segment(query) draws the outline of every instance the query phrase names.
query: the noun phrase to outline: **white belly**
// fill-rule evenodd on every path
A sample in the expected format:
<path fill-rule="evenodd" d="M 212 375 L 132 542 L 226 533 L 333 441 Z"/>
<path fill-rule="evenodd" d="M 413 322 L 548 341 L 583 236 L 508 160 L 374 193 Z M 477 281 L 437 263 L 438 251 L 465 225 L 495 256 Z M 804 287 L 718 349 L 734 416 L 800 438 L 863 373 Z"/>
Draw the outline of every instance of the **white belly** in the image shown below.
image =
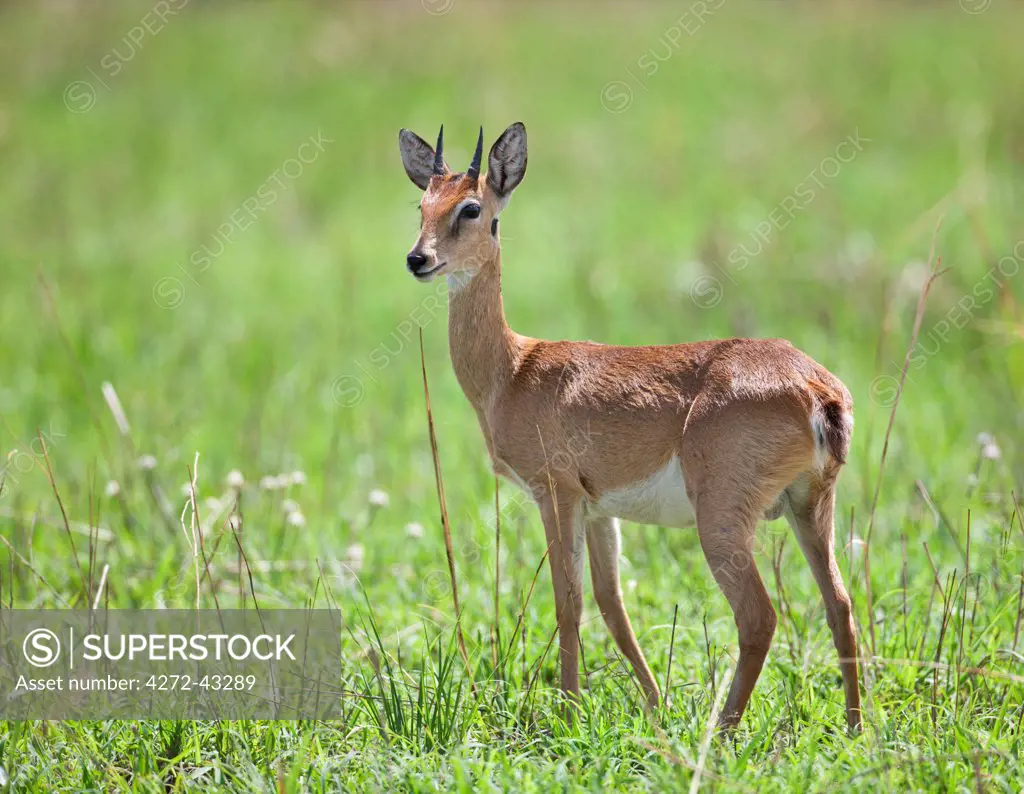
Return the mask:
<path fill-rule="evenodd" d="M 589 511 L 596 515 L 619 518 L 635 522 L 677 528 L 695 527 L 695 514 L 687 495 L 685 483 L 678 457 L 674 455 L 663 468 L 648 477 L 621 488 L 606 492 L 595 502 L 589 503 Z"/>

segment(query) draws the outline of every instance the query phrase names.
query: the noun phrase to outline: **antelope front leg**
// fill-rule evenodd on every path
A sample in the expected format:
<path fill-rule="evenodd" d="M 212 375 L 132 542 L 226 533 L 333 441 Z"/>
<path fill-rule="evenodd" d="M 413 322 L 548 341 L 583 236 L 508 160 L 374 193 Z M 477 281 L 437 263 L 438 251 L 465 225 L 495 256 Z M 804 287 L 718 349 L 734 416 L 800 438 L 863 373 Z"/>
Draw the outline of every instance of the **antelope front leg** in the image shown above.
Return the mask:
<path fill-rule="evenodd" d="M 561 673 L 561 688 L 565 694 L 575 699 L 579 693 L 579 626 L 582 609 L 582 575 L 584 544 L 584 532 L 580 512 L 580 501 L 576 499 L 555 499 L 547 498 L 539 504 L 546 534 L 554 594 L 559 636 L 559 657 Z"/>
<path fill-rule="evenodd" d="M 609 518 L 593 518 L 586 523 L 589 556 L 594 595 L 609 631 L 620 650 L 633 667 L 643 690 L 647 707 L 652 710 L 657 707 L 660 696 L 658 687 L 636 638 L 624 604 L 619 571 L 619 558 L 621 547 L 620 532 L 617 520 Z"/>

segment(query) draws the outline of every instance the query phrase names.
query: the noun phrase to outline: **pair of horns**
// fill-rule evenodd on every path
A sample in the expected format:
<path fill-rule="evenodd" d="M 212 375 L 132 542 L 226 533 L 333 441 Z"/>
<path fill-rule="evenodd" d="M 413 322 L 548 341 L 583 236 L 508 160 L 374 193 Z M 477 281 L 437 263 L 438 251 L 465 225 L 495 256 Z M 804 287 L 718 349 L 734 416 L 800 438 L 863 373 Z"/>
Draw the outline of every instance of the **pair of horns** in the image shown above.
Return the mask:
<path fill-rule="evenodd" d="M 466 173 L 467 178 L 475 179 L 479 178 L 482 155 L 483 139 L 483 130 L 481 125 L 475 152 L 469 168 Z M 433 167 L 433 173 L 436 175 L 444 175 L 445 171 L 445 166 L 443 158 L 443 123 L 440 129 L 435 152 L 435 157 Z"/>

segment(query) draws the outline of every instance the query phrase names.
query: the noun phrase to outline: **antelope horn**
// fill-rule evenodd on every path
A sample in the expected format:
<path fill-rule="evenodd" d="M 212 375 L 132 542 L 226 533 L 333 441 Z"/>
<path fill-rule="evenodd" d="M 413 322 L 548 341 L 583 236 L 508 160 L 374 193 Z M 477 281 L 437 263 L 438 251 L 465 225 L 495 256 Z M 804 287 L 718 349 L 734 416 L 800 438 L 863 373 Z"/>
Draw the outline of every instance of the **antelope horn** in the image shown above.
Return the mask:
<path fill-rule="evenodd" d="M 483 144 L 483 129 L 481 125 L 475 152 L 471 163 L 467 172 L 467 177 L 474 180 L 479 179 Z"/>
<path fill-rule="evenodd" d="M 443 123 L 440 129 L 435 152 L 435 157 L 433 167 L 433 173 L 436 175 L 444 175 L 445 171 L 445 166 L 443 158 Z"/>

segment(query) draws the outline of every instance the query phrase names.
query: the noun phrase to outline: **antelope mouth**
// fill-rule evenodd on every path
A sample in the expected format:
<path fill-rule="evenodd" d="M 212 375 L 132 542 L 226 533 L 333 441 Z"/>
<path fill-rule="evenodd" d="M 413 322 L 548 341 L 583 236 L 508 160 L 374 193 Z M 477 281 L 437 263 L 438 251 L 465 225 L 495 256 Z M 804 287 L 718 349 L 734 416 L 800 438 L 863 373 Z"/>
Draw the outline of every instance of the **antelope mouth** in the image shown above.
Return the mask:
<path fill-rule="evenodd" d="M 429 282 L 448 262 L 443 262 L 428 270 L 418 272 L 413 274 L 416 280 L 422 282 Z"/>

